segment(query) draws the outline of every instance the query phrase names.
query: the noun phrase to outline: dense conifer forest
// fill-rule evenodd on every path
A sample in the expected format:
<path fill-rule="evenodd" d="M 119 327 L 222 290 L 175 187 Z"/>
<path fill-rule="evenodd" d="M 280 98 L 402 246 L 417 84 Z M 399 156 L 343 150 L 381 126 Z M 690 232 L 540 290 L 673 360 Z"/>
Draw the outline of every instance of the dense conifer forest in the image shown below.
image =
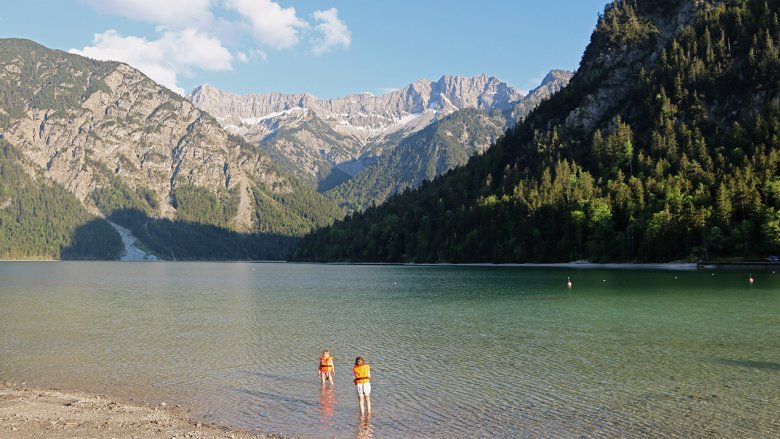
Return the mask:
<path fill-rule="evenodd" d="M 650 2 L 614 1 L 605 7 L 578 71 L 568 87 L 541 105 L 526 121 L 507 132 L 486 154 L 416 190 L 397 195 L 387 203 L 307 235 L 292 255 L 293 260 L 324 261 L 452 262 L 642 261 L 701 260 L 732 256 L 757 257 L 780 253 L 780 46 L 780 0 L 743 0 L 699 2 L 672 0 Z M 621 64 L 628 74 L 616 80 L 633 85 L 622 99 L 596 103 L 609 108 L 592 125 L 567 122 L 572 113 L 614 80 L 603 66 Z M 668 24 L 691 8 L 694 16 L 678 29 Z"/>
<path fill-rule="evenodd" d="M 90 215 L 73 195 L 57 184 L 35 182 L 23 169 L 25 161 L 22 155 L 4 140 L 0 138 L 0 259 L 119 259 L 124 248 L 118 233 L 105 221 Z"/>

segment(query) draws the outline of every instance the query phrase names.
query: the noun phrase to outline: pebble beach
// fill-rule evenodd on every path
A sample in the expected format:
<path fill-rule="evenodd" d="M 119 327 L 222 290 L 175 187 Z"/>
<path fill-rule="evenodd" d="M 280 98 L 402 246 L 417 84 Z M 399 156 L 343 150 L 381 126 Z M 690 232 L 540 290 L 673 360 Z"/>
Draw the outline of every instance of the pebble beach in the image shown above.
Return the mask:
<path fill-rule="evenodd" d="M 157 406 L 141 405 L 120 401 L 103 395 L 48 389 L 38 389 L 6 382 L 0 384 L 0 436 L 8 439 L 47 438 L 54 439 L 75 438 L 170 438 L 281 439 L 280 436 L 231 429 L 211 424 L 199 423 L 189 418 L 187 410 L 181 407 L 162 405 Z"/>

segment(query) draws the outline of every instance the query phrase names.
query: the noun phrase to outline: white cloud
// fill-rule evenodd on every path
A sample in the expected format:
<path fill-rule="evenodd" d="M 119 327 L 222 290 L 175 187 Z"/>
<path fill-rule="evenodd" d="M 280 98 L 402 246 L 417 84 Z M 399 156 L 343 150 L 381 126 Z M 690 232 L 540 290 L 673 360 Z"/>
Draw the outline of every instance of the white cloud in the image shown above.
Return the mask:
<path fill-rule="evenodd" d="M 155 24 L 160 24 L 168 26 L 184 26 L 196 23 L 208 23 L 212 17 L 211 9 L 217 0 L 83 0 L 99 11 Z"/>
<path fill-rule="evenodd" d="M 123 36 L 114 29 L 95 35 L 91 46 L 87 46 L 83 50 L 71 49 L 70 52 L 95 59 L 124 62 L 138 69 L 157 82 L 181 94 L 185 91 L 177 86 L 177 77 L 182 74 L 191 74 L 193 68 L 216 71 L 232 70 L 233 55 L 216 39 L 202 33 L 195 29 L 188 28 L 181 31 L 164 30 L 160 39 L 152 41 L 134 36 Z"/>
<path fill-rule="evenodd" d="M 300 40 L 300 31 L 309 28 L 308 23 L 298 18 L 294 8 L 283 8 L 276 2 L 269 0 L 225 0 L 226 6 L 236 11 L 249 22 L 252 36 L 261 44 L 277 49 L 288 49 L 298 44 Z"/>
<path fill-rule="evenodd" d="M 118 30 L 109 30 L 95 35 L 92 44 L 80 49 L 71 49 L 71 52 L 96 59 L 121 61 L 137 68 L 156 81 L 180 93 L 184 91 L 176 84 L 179 76 L 195 74 L 195 70 L 230 71 L 233 62 L 247 63 L 253 60 L 268 61 L 268 49 L 285 50 L 293 49 L 305 38 L 312 45 L 311 53 L 318 56 L 328 52 L 337 47 L 350 47 L 352 34 L 345 23 L 339 19 L 337 8 L 313 12 L 313 24 L 298 17 L 295 8 L 281 6 L 277 0 L 78 0 L 102 12 L 156 25 L 156 37 L 123 36 Z"/>
<path fill-rule="evenodd" d="M 338 12 L 336 8 L 332 8 L 322 11 L 315 11 L 313 15 L 315 19 L 320 22 L 314 29 L 322 35 L 314 41 L 313 54 L 320 55 L 330 51 L 335 47 L 340 46 L 346 48 L 351 45 L 351 32 L 343 21 L 338 18 Z"/>
<path fill-rule="evenodd" d="M 225 71 L 232 70 L 232 62 L 234 58 L 228 49 L 224 47 L 220 41 L 195 29 L 187 28 L 180 32 L 166 31 L 159 41 L 170 56 L 175 64 L 186 67 L 194 67 L 206 70 L 217 71 Z"/>

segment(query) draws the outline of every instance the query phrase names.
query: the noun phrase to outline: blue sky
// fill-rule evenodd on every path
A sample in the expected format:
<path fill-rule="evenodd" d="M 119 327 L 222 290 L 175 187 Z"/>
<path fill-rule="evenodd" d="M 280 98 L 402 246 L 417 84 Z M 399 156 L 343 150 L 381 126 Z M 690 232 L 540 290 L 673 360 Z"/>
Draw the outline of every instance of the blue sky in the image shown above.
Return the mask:
<path fill-rule="evenodd" d="M 436 80 L 444 74 L 470 76 L 483 73 L 495 76 L 525 91 L 536 86 L 551 68 L 576 70 L 598 16 L 607 0 L 262 0 L 9 0 L 0 11 L 0 37 L 28 38 L 50 47 L 98 58 L 128 62 L 159 82 L 179 92 L 187 92 L 203 82 L 237 93 L 308 92 L 322 98 L 332 98 L 356 92 L 380 94 L 422 78 Z"/>

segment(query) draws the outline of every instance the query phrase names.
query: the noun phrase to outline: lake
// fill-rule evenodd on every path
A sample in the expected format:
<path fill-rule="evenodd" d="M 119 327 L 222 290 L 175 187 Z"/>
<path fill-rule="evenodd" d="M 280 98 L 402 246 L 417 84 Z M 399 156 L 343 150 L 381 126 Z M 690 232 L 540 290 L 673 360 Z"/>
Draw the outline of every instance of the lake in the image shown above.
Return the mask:
<path fill-rule="evenodd" d="M 95 392 L 143 402 L 177 404 L 191 408 L 194 418 L 263 432 L 322 437 L 771 437 L 780 432 L 780 275 L 769 271 L 751 273 L 756 282 L 748 284 L 748 273 L 728 271 L 592 270 L 563 268 L 331 265 L 234 263 L 0 262 L 0 380 L 25 381 L 28 385 Z M 359 355 L 372 365 L 372 417 L 361 420 L 350 370 Z M 335 386 L 322 389 L 316 373 L 319 354 L 328 347 L 335 357 Z M 565 287 L 570 275 L 574 288 Z"/>

